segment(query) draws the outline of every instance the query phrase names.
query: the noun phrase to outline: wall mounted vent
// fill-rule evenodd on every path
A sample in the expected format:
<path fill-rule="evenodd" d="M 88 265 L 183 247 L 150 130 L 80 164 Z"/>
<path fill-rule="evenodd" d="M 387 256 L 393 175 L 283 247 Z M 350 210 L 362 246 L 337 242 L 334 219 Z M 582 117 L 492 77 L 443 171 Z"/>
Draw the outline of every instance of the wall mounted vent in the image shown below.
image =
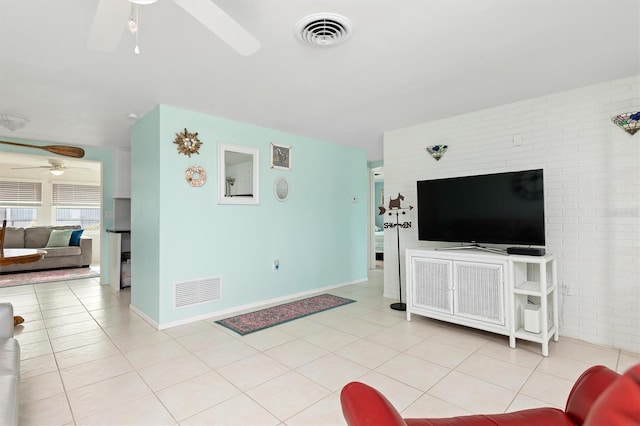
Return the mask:
<path fill-rule="evenodd" d="M 174 308 L 180 308 L 214 301 L 221 300 L 221 284 L 222 280 L 221 275 L 217 277 L 174 283 Z"/>
<path fill-rule="evenodd" d="M 313 14 L 301 19 L 296 26 L 296 32 L 299 38 L 304 42 L 311 45 L 323 47 L 334 46 L 342 43 L 348 39 L 351 34 L 352 30 L 351 22 L 346 18 L 340 15 L 329 13 Z"/>

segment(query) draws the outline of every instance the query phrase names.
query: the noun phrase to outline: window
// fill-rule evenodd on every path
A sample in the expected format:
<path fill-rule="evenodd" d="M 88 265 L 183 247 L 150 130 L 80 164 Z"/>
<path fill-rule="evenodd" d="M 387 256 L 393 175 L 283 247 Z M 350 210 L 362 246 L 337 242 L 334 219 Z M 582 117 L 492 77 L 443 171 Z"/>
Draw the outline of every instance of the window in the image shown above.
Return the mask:
<path fill-rule="evenodd" d="M 38 214 L 38 207 L 42 205 L 42 184 L 34 182 L 0 181 L 0 220 L 7 220 L 7 225 L 17 227 L 26 227 L 36 225 Z"/>
<path fill-rule="evenodd" d="M 37 222 L 38 210 L 37 208 L 24 208 L 4 207 L 0 207 L 0 221 L 7 220 L 7 226 L 18 227 L 26 227 L 35 226 Z"/>
<path fill-rule="evenodd" d="M 100 208 L 74 208 L 56 207 L 55 225 L 79 225 L 84 229 L 100 229 Z"/>
<path fill-rule="evenodd" d="M 53 195 L 54 217 L 55 225 L 79 225 L 85 229 L 100 229 L 100 216 L 101 190 L 100 186 L 64 184 L 53 184 Z"/>

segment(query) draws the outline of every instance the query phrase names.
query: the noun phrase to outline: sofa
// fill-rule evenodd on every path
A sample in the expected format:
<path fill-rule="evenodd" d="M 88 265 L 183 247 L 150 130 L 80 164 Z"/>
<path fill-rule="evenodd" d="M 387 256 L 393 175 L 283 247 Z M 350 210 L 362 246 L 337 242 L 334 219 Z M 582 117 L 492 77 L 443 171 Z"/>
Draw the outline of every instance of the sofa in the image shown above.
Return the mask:
<path fill-rule="evenodd" d="M 341 403 L 344 416 L 349 426 L 510 426 L 524 425 L 567 426 L 625 426 L 640 425 L 640 363 L 621 375 L 603 366 L 595 366 L 588 369 L 578 378 L 569 394 L 564 411 L 557 408 L 537 408 L 498 414 L 483 414 L 444 418 L 430 418 L 404 419 L 384 396 L 375 389 L 363 383 L 351 382 L 341 390 Z"/>
<path fill-rule="evenodd" d="M 62 268 L 90 266 L 92 257 L 92 239 L 83 236 L 78 239 L 62 241 L 54 238 L 58 236 L 66 236 L 65 230 L 77 231 L 77 235 L 81 230 L 81 226 L 37 226 L 28 228 L 7 227 L 5 233 L 4 248 L 20 248 L 43 249 L 46 253 L 43 258 L 36 262 L 4 266 L 0 267 L 0 273 L 29 271 Z"/>
<path fill-rule="evenodd" d="M 11 304 L 7 303 L 0 303 L 0 425 L 18 425 L 18 412 L 19 404 L 18 395 L 20 379 L 20 347 L 18 341 L 13 336 L 14 325 L 13 320 L 13 308 Z"/>

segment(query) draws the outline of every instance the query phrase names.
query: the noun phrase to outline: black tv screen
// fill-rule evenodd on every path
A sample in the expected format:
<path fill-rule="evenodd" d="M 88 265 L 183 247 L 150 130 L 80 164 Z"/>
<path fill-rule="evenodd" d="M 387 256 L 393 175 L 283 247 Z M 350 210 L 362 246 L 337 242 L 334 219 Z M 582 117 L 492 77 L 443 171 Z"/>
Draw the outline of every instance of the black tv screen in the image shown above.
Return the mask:
<path fill-rule="evenodd" d="M 446 242 L 488 243 L 545 246 L 543 169 L 441 179 L 417 181 L 418 211 L 418 228 L 419 240 Z"/>

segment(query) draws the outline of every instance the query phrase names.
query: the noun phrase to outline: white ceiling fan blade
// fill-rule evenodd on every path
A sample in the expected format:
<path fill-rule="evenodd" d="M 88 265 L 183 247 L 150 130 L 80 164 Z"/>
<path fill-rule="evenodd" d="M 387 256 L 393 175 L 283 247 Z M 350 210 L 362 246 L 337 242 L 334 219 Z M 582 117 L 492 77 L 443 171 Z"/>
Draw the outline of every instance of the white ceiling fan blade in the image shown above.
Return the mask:
<path fill-rule="evenodd" d="M 10 169 L 13 170 L 19 170 L 34 169 L 43 168 L 48 169 L 52 167 L 50 166 L 34 166 L 30 167 L 15 167 Z"/>
<path fill-rule="evenodd" d="M 107 52 L 116 50 L 121 38 L 123 31 L 131 10 L 131 3 L 127 0 L 100 0 L 93 21 L 87 44 L 88 47 L 93 50 Z"/>
<path fill-rule="evenodd" d="M 174 2 L 228 44 L 241 55 L 248 56 L 258 51 L 261 46 L 260 42 L 250 34 L 238 23 L 210 0 L 174 0 Z"/>

